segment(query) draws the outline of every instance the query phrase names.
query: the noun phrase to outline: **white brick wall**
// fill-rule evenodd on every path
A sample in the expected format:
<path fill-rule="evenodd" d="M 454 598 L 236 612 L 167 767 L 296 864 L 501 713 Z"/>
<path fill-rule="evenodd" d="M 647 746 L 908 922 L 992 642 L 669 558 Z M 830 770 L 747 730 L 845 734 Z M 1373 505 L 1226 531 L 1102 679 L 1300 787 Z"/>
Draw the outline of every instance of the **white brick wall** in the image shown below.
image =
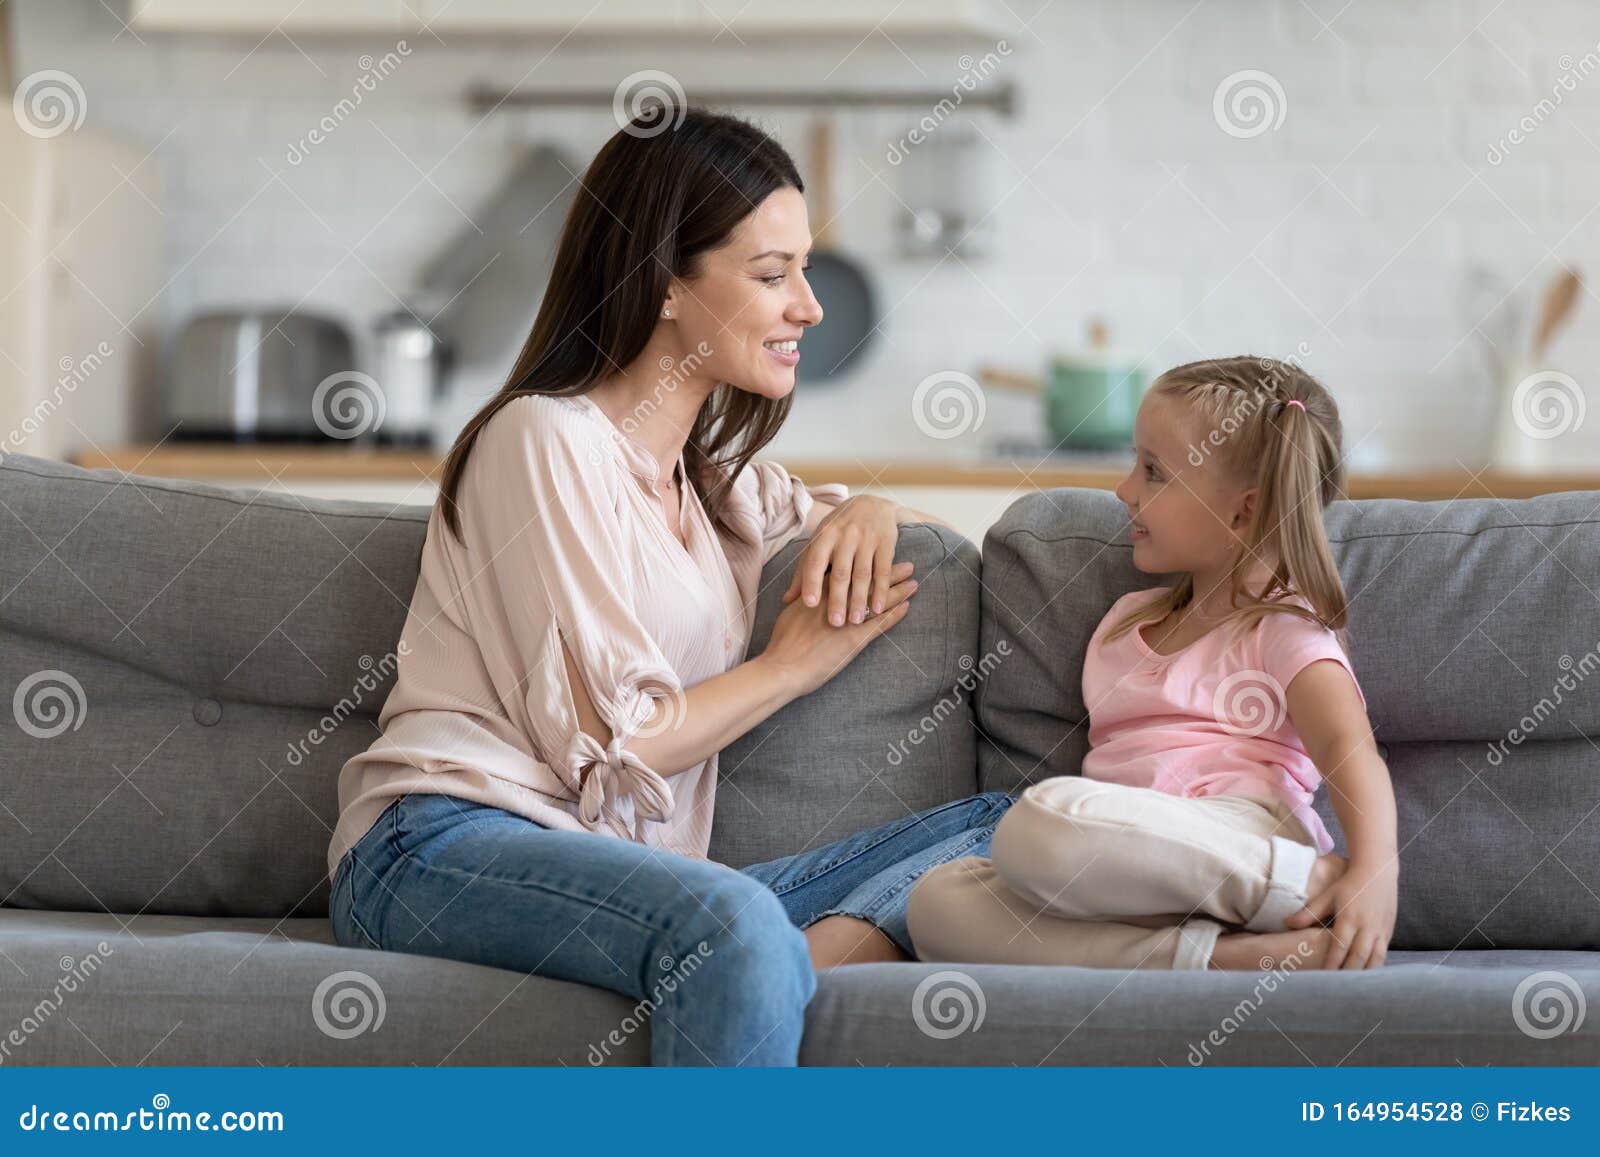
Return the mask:
<path fill-rule="evenodd" d="M 1103 316 L 1152 371 L 1194 357 L 1245 351 L 1289 355 L 1298 345 L 1343 401 L 1357 462 L 1397 467 L 1476 462 L 1490 411 L 1482 357 L 1461 313 L 1459 287 L 1470 260 L 1481 260 L 1532 297 L 1561 258 L 1600 276 L 1600 72 L 1590 76 L 1501 164 L 1489 164 L 1487 150 L 1551 91 L 1566 58 L 1600 50 L 1600 8 L 1573 0 L 1451 2 L 1447 0 L 1104 0 L 1009 0 L 1012 54 L 1001 67 L 1020 87 L 1023 115 L 1013 122 L 982 121 L 981 174 L 997 207 L 993 254 L 984 260 L 900 261 L 890 245 L 897 173 L 882 157 L 916 115 L 877 111 L 841 120 L 841 241 L 876 263 L 887 310 L 882 339 L 851 382 L 804 392 L 773 454 L 963 453 L 976 439 L 927 440 L 910 420 L 910 393 L 927 373 L 996 361 L 1034 369 L 1050 350 L 1073 348 L 1088 317 Z M 609 111 L 500 114 L 479 124 L 457 99 L 469 82 L 609 85 L 638 68 L 664 68 L 689 86 L 787 81 L 950 88 L 960 74 L 955 51 L 869 39 L 840 64 L 848 46 L 673 43 L 641 48 L 574 39 L 547 56 L 550 44 L 410 36 L 413 55 L 299 166 L 284 152 L 351 89 L 361 53 L 392 48 L 386 36 L 307 42 L 133 37 L 95 0 L 15 2 L 17 73 L 64 68 L 85 85 L 91 122 L 133 134 L 157 152 L 170 191 L 165 248 L 171 285 L 161 309 L 169 325 L 205 304 L 304 301 L 363 324 L 407 292 L 412 269 L 496 183 L 521 140 L 551 135 L 585 161 L 612 128 Z M 1245 68 L 1271 72 L 1287 94 L 1283 127 L 1248 140 L 1228 136 L 1214 121 L 1211 97 L 1222 78 Z M 1593 389 L 1600 344 L 1600 298 L 1588 294 L 1551 361 Z M 1027 400 L 993 395 L 980 439 L 1030 434 L 1036 418 Z M 1598 412 L 1577 433 L 1555 440 L 1558 462 L 1589 465 L 1600 442 Z M 805 111 L 759 114 L 804 158 Z"/>

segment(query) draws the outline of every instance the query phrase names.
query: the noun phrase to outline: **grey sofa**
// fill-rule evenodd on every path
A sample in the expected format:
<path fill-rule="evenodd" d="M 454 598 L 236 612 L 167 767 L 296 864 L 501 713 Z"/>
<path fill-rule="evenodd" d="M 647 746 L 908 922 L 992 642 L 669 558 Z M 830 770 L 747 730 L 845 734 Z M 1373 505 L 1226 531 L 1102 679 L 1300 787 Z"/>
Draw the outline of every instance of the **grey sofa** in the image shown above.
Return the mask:
<path fill-rule="evenodd" d="M 596 1050 L 634 1012 L 632 1001 L 597 989 L 435 958 L 339 948 L 330 934 L 324 862 L 341 762 L 371 741 L 416 572 L 427 510 L 229 490 L 9 455 L 0 465 L 0 687 L 11 701 L 0 757 L 0 1064 L 533 1064 L 644 1063 L 647 1023 Z M 1369 972 L 1198 973 L 908 964 L 845 967 L 821 975 L 801 1059 L 807 1064 L 1595 1064 L 1599 1059 L 1600 916 L 1600 677 L 1587 684 L 1600 638 L 1600 500 L 1573 493 L 1525 502 L 1341 503 L 1328 518 L 1351 594 L 1353 654 L 1396 785 L 1403 847 L 1399 922 L 1387 967 Z M 788 707 L 725 751 L 712 856 L 736 866 L 801 848 L 949 799 L 1076 771 L 1086 740 L 1078 670 L 1088 633 L 1113 599 L 1138 585 L 1110 494 L 1062 489 L 1023 496 L 977 547 L 941 526 L 907 527 L 901 545 L 922 580 L 916 613 L 817 693 Z M 771 562 L 752 647 L 762 646 L 799 543 Z"/>

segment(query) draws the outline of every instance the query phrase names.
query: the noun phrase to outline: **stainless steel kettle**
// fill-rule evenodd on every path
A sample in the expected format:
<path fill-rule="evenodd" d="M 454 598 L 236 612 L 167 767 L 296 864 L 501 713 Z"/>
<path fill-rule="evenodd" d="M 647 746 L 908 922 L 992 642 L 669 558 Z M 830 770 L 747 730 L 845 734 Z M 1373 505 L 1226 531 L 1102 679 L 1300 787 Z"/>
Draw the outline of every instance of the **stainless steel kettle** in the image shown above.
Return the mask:
<path fill-rule="evenodd" d="M 433 440 L 436 409 L 450 359 L 450 348 L 447 342 L 412 312 L 401 309 L 380 318 L 375 325 L 374 376 L 383 398 L 383 417 L 375 432 L 378 442 L 397 445 L 428 446 Z"/>

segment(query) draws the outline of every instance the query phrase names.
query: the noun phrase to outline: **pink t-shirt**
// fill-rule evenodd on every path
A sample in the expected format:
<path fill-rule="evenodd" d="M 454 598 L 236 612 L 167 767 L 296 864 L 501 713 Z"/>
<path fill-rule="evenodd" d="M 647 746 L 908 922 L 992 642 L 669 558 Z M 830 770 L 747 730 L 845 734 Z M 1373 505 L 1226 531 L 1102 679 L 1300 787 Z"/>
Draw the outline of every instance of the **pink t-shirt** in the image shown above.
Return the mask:
<path fill-rule="evenodd" d="M 1083 776 L 1191 797 L 1225 794 L 1270 796 L 1286 801 L 1321 854 L 1333 850 L 1333 841 L 1311 803 L 1322 778 L 1288 719 L 1286 690 L 1296 675 L 1313 661 L 1331 659 L 1352 670 L 1335 632 L 1288 613 L 1270 614 L 1245 633 L 1230 624 L 1216 628 L 1172 655 L 1158 655 L 1135 628 L 1106 643 L 1109 628 L 1130 612 L 1164 594 L 1166 587 L 1130 593 L 1117 601 L 1096 629 L 1087 649 L 1082 688 L 1090 717 L 1089 750 L 1081 766 Z"/>

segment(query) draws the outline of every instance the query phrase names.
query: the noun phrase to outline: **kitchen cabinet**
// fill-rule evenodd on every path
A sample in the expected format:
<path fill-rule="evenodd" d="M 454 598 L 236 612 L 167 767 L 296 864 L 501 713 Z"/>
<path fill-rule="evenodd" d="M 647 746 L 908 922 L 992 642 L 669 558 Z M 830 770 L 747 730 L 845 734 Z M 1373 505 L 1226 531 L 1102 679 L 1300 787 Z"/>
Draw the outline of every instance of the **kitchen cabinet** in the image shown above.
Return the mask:
<path fill-rule="evenodd" d="M 414 29 L 420 24 L 414 7 L 400 0 L 243 0 L 131 0 L 129 24 L 136 30 L 267 33 L 280 29 L 287 32 L 331 32 Z"/>
<path fill-rule="evenodd" d="M 430 28 L 442 34 L 450 32 L 515 32 L 563 36 L 570 32 L 661 32 L 690 31 L 697 27 L 699 14 L 694 0 L 609 0 L 596 6 L 593 0 L 544 0 L 537 4 L 519 3 L 514 0 L 414 0 L 413 6 Z"/>
<path fill-rule="evenodd" d="M 0 454 L 12 451 L 53 458 L 82 442 L 116 447 L 130 439 L 149 400 L 139 388 L 157 346 L 153 303 L 161 293 L 163 269 L 160 164 L 140 145 L 85 127 L 70 127 L 74 105 L 69 87 L 51 82 L 68 119 L 38 124 L 22 114 L 0 118 L 0 278 L 6 286 L 0 299 Z"/>
<path fill-rule="evenodd" d="M 989 4 L 982 0 L 814 0 L 802 5 L 774 0 L 601 0 L 446 0 L 165 0 L 131 0 L 130 23 L 135 29 L 180 32 L 232 32 L 264 35 L 277 30 L 298 34 L 416 30 L 425 24 L 438 33 L 504 33 L 564 37 L 573 33 L 722 33 L 726 28 L 739 35 L 841 35 L 859 39 L 878 31 L 890 37 L 984 32 L 993 26 Z"/>
<path fill-rule="evenodd" d="M 713 34 L 726 27 L 740 36 L 768 33 L 820 34 L 835 33 L 865 36 L 878 31 L 887 36 L 982 32 L 993 24 L 988 5 L 972 0 L 916 0 L 915 4 L 896 0 L 809 0 L 804 5 L 774 0 L 698 0 L 698 25 Z"/>

